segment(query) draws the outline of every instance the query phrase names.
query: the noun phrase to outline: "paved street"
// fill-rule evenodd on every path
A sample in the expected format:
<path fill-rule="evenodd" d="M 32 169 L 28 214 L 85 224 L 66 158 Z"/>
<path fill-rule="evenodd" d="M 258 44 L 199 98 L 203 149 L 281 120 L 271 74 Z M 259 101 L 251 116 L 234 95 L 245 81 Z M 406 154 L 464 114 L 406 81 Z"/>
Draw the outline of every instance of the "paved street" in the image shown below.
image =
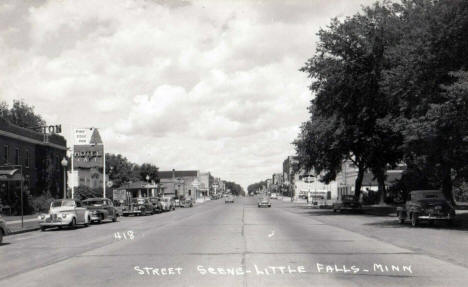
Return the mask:
<path fill-rule="evenodd" d="M 391 225 L 394 218 L 360 215 L 338 215 L 326 210 L 309 210 L 295 204 L 279 201 L 272 201 L 273 207 L 258 209 L 254 198 L 240 198 L 233 204 L 225 204 L 223 200 L 212 201 L 189 208 L 152 216 L 121 218 L 118 223 L 110 223 L 72 230 L 54 230 L 21 234 L 5 237 L 5 243 L 0 248 L 0 285 L 5 286 L 65 286 L 73 282 L 74 286 L 296 286 L 465 286 L 468 279 L 468 269 L 465 247 L 455 242 L 466 242 L 466 231 L 443 228 L 415 228 Z"/>

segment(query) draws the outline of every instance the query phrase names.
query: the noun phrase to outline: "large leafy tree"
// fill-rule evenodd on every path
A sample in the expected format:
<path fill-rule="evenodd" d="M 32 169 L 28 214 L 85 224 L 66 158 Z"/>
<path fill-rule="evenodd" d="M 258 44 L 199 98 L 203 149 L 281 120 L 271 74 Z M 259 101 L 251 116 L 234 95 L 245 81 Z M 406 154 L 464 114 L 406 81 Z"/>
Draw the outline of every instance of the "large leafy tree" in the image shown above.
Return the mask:
<path fill-rule="evenodd" d="M 401 156 L 400 147 L 401 137 L 393 129 L 389 128 L 391 120 L 389 116 L 396 109 L 382 92 L 379 83 L 382 77 L 382 72 L 389 64 L 386 57 L 385 51 L 397 38 L 391 24 L 395 21 L 394 10 L 387 4 L 377 4 L 364 9 L 364 14 L 358 14 L 341 22 L 334 18 L 328 28 L 320 30 L 318 48 L 315 56 L 311 58 L 301 70 L 307 73 L 313 82 L 309 89 L 316 95 L 310 106 L 311 117 L 310 122 L 303 125 L 300 136 L 295 143 L 303 165 L 308 169 L 314 167 L 318 173 L 325 172 L 324 181 L 334 180 L 341 167 L 341 161 L 346 160 L 352 161 L 358 169 L 358 175 L 355 184 L 355 193 L 359 197 L 364 171 L 371 169 L 379 181 L 379 186 L 384 187 L 386 166 L 397 164 Z"/>
<path fill-rule="evenodd" d="M 413 174 L 422 174 L 432 186 L 441 187 L 447 198 L 452 200 L 452 179 L 465 177 L 464 172 L 466 161 L 467 134 L 466 121 L 466 71 L 468 67 L 468 38 L 465 33 L 468 29 L 468 0 L 441 0 L 437 1 L 421 0 L 405 0 L 393 6 L 400 20 L 394 27 L 398 32 L 399 38 L 397 43 L 387 50 L 387 56 L 393 64 L 383 74 L 381 86 L 388 98 L 398 106 L 400 112 L 394 123 L 394 129 L 404 134 L 405 161 Z"/>

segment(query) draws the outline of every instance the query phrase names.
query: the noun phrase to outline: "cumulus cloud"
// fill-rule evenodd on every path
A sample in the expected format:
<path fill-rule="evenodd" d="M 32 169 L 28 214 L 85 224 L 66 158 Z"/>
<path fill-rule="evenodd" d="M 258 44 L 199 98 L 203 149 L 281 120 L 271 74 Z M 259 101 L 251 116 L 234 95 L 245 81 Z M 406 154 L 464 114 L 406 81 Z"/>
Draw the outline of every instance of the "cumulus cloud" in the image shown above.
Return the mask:
<path fill-rule="evenodd" d="M 92 126 L 100 128 L 107 151 L 122 154 L 137 162 L 151 161 L 163 169 L 198 169 L 246 185 L 282 170 L 282 159 L 294 152 L 291 143 L 297 134 L 300 123 L 307 119 L 307 106 L 311 98 L 306 75 L 298 70 L 314 52 L 318 29 L 327 25 L 332 17 L 342 17 L 357 12 L 362 4 L 371 4 L 372 0 L 211 1 L 205 0 L 184 1 L 148 0 L 116 1 L 112 0 L 94 1 L 23 1 L 1 2 L 0 7 L 0 98 L 8 102 L 21 98 L 34 106 L 51 123 L 61 123 L 69 140 L 71 128 Z"/>

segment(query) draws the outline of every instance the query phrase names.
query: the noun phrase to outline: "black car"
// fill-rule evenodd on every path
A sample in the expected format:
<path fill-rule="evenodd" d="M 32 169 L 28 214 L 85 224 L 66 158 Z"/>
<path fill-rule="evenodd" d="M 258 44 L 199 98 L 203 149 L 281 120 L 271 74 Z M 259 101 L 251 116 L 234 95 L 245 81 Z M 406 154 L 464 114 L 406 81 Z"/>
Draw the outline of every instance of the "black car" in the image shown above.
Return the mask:
<path fill-rule="evenodd" d="M 100 223 L 105 220 L 112 220 L 113 222 L 117 221 L 118 213 L 114 206 L 112 200 L 105 198 L 90 198 L 82 201 L 82 205 L 88 209 L 90 213 L 91 221 L 94 222 Z"/>
<path fill-rule="evenodd" d="M 340 211 L 341 213 L 343 210 L 352 211 L 358 211 L 358 212 L 362 211 L 362 205 L 354 195 L 341 195 L 343 196 L 339 197 L 337 201 L 333 203 L 332 207 L 334 212 Z"/>
<path fill-rule="evenodd" d="M 424 221 L 431 224 L 437 221 L 446 221 L 449 225 L 452 224 L 455 218 L 455 210 L 449 201 L 445 197 L 441 191 L 437 190 L 414 190 L 409 195 L 409 200 L 406 202 L 404 207 L 397 207 L 397 213 L 400 223 L 404 224 L 406 220 L 410 221 L 412 226 L 416 227 L 420 222 Z"/>

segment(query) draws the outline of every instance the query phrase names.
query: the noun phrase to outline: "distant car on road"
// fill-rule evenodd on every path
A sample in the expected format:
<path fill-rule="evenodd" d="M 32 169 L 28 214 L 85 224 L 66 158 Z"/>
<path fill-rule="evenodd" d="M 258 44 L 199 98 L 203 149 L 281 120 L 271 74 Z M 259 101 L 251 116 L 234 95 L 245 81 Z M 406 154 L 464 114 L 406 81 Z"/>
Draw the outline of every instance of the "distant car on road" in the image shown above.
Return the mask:
<path fill-rule="evenodd" d="M 173 198 L 169 197 L 162 197 L 160 201 L 160 207 L 162 211 L 168 211 L 175 210 L 175 202 Z"/>
<path fill-rule="evenodd" d="M 149 200 L 152 204 L 153 206 L 153 213 L 158 213 L 162 212 L 160 204 L 160 200 L 162 200 L 158 197 L 150 197 Z"/>
<path fill-rule="evenodd" d="M 408 201 L 406 202 L 404 207 L 397 207 L 397 213 L 400 223 L 405 223 L 406 219 L 410 221 L 412 226 L 416 227 L 421 221 L 425 221 L 431 224 L 437 221 L 445 221 L 449 224 L 452 224 L 456 215 L 455 210 L 450 202 L 445 197 L 441 191 L 437 190 L 416 190 L 410 192 Z"/>
<path fill-rule="evenodd" d="M 77 200 L 71 199 L 52 200 L 48 214 L 43 214 L 39 215 L 40 224 L 39 222 L 41 232 L 51 227 L 56 227 L 60 228 L 65 227 L 75 228 L 79 224 L 86 226 L 90 225 L 91 219 L 91 215 L 89 211 L 86 207 L 83 207 L 81 202 Z"/>
<path fill-rule="evenodd" d="M 225 199 L 225 203 L 234 203 L 234 197 L 231 195 L 227 196 Z"/>
<path fill-rule="evenodd" d="M 105 220 L 111 220 L 116 223 L 118 214 L 111 200 L 106 198 L 90 198 L 82 201 L 84 207 L 85 207 L 89 210 L 92 222 L 100 223 Z"/>
<path fill-rule="evenodd" d="M 335 202 L 334 202 L 332 206 L 333 212 L 337 212 L 338 211 L 342 212 L 343 210 L 352 211 L 362 211 L 362 205 L 354 195 L 343 195 Z"/>
<path fill-rule="evenodd" d="M 278 199 L 278 198 L 276 193 L 272 193 L 271 192 L 270 199 Z"/>
<path fill-rule="evenodd" d="M 271 207 L 271 205 L 270 198 L 267 196 L 262 196 L 264 197 L 260 197 L 258 202 L 258 206 L 259 208 L 262 207 Z"/>
<path fill-rule="evenodd" d="M 10 232 L 4 219 L 3 219 L 0 214 L 0 243 L 1 245 L 4 236 L 6 235 Z"/>
<path fill-rule="evenodd" d="M 183 207 L 193 207 L 193 202 L 191 198 L 191 197 L 184 197 L 180 199 L 180 206 Z"/>

